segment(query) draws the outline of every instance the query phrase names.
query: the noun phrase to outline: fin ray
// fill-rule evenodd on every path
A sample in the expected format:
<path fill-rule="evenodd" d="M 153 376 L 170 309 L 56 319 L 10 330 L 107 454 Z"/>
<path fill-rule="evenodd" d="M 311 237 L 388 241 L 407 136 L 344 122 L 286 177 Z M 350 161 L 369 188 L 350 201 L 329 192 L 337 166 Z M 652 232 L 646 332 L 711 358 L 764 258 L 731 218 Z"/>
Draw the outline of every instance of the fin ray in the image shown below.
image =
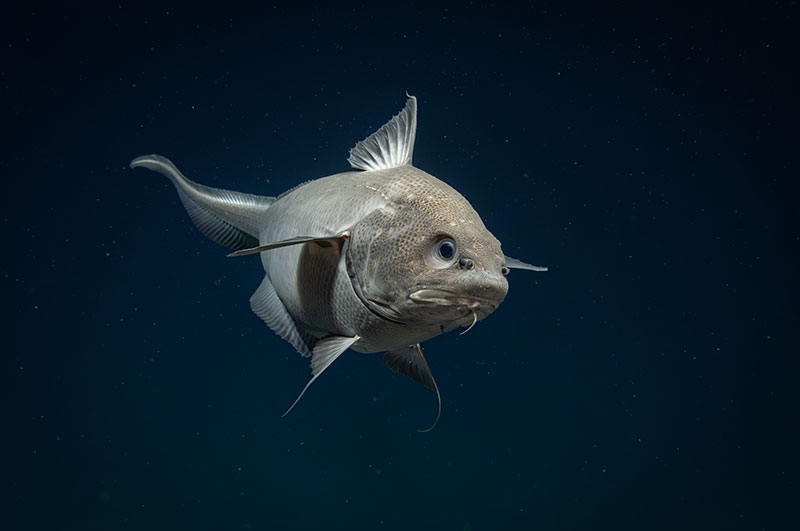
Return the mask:
<path fill-rule="evenodd" d="M 406 376 L 435 392 L 437 396 L 438 406 L 437 415 L 433 423 L 429 428 L 417 431 L 424 432 L 431 431 L 438 423 L 441 413 L 441 396 L 437 385 L 427 362 L 424 356 L 420 345 L 418 344 L 403 348 L 385 352 L 382 357 L 383 364 L 390 369 Z"/>
<path fill-rule="evenodd" d="M 250 298 L 251 309 L 277 334 L 291 344 L 302 356 L 307 357 L 312 356 L 309 346 L 313 344 L 314 339 L 306 332 L 299 328 L 278 296 L 269 278 L 266 274 L 260 285 Z"/>
<path fill-rule="evenodd" d="M 314 348 L 311 362 L 312 372 L 312 377 L 302 390 L 297 398 L 282 416 L 286 416 L 296 405 L 313 382 L 344 352 L 361 338 L 357 335 L 352 337 L 336 336 L 332 336 L 319 340 Z"/>
<path fill-rule="evenodd" d="M 177 190 L 180 199 L 192 221 L 202 233 L 214 241 L 230 248 L 239 249 L 250 247 L 258 244 L 258 226 L 260 215 L 274 202 L 274 198 L 213 188 L 198 184 L 185 177 L 169 159 L 158 155 L 145 155 L 134 159 L 130 164 L 131 168 L 142 167 L 162 174 L 169 178 Z"/>
<path fill-rule="evenodd" d="M 359 142 L 351 149 L 348 161 L 352 167 L 356 169 L 370 171 L 393 168 L 405 165 L 410 165 L 412 161 L 417 122 L 417 101 L 415 96 L 409 96 L 406 105 L 402 111 L 370 136 Z"/>

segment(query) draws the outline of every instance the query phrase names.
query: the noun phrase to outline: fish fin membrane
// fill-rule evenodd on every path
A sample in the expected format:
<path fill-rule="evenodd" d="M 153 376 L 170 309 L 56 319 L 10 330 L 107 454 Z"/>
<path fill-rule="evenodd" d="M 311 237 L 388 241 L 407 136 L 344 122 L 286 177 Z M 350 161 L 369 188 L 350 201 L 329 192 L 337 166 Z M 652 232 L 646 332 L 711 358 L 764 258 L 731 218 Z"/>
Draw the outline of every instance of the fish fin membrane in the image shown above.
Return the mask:
<path fill-rule="evenodd" d="M 131 168 L 142 167 L 160 173 L 170 179 L 177 190 L 181 201 L 191 219 L 201 232 L 214 241 L 232 249 L 242 249 L 258 245 L 258 233 L 261 214 L 274 202 L 274 198 L 208 187 L 196 183 L 185 177 L 169 159 L 158 155 L 145 155 L 135 159 L 130 163 Z"/>
<path fill-rule="evenodd" d="M 251 309 L 277 334 L 288 342 L 304 357 L 311 357 L 310 347 L 315 340 L 310 334 L 299 328 L 278 296 L 269 278 L 266 274 L 260 285 L 250 298 Z"/>
<path fill-rule="evenodd" d="M 387 169 L 411 164 L 413 155 L 417 122 L 417 101 L 415 96 L 409 96 L 403 110 L 370 136 L 359 142 L 350 151 L 348 161 L 353 168 L 368 171 Z"/>
<path fill-rule="evenodd" d="M 361 338 L 357 335 L 352 337 L 338 336 L 332 336 L 324 338 L 318 341 L 314 347 L 311 363 L 312 371 L 312 377 L 302 390 L 299 395 L 293 403 L 283 415 L 287 415 L 296 405 L 313 382 L 343 353 Z"/>
<path fill-rule="evenodd" d="M 437 414 L 433 424 L 429 428 L 417 431 L 424 432 L 431 431 L 438 423 L 441 413 L 441 396 L 437 385 L 427 362 L 424 356 L 420 345 L 418 344 L 385 352 L 382 357 L 382 361 L 386 367 L 410 378 L 435 392 L 437 396 L 438 406 Z"/>

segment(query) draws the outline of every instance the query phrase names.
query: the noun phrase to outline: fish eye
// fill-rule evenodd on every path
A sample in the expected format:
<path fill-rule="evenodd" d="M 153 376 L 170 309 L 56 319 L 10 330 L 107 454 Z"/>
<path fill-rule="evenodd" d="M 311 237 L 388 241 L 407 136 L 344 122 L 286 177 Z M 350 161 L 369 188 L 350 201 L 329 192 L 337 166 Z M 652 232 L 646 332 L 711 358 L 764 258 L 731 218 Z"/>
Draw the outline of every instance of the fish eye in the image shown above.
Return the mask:
<path fill-rule="evenodd" d="M 445 238 L 438 243 L 437 248 L 437 254 L 439 258 L 445 261 L 451 261 L 455 257 L 456 251 L 456 245 L 454 241 L 449 238 Z"/>

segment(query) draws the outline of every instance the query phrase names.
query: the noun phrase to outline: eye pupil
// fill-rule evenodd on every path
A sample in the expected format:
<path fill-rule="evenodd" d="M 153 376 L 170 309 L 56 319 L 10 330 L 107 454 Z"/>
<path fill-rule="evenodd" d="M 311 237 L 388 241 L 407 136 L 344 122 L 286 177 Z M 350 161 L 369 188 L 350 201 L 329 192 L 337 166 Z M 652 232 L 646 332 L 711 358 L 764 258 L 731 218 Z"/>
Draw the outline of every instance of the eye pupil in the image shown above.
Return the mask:
<path fill-rule="evenodd" d="M 447 240 L 443 240 L 439 245 L 439 253 L 442 258 L 446 260 L 452 259 L 455 253 L 455 247 L 452 241 Z"/>

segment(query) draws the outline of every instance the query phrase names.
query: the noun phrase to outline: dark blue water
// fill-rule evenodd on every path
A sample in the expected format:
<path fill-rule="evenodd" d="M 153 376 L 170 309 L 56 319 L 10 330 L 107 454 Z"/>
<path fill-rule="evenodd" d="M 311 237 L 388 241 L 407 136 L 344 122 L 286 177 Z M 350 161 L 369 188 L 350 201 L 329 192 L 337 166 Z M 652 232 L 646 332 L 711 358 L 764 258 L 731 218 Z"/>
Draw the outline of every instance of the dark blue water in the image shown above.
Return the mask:
<path fill-rule="evenodd" d="M 112 5 L 88 8 L 4 7 L 0 13 L 1 244 L 3 460 L 0 484 L 2 529 L 387 529 L 488 530 L 537 529 L 795 529 L 798 487 L 797 340 L 797 66 L 797 3 L 695 6 L 689 10 L 638 3 L 612 8 L 545 3 L 513 8 L 490 4 L 445 8 L 404 3 L 381 9 L 365 4 L 333 9 L 309 6 L 255 8 Z M 419 97 L 419 124 L 414 162 L 464 193 L 511 256 L 550 267 L 549 273 L 511 272 L 509 295 L 500 309 L 462 338 L 452 333 L 426 343 L 426 353 L 443 395 L 443 419 L 432 433 L 417 434 L 436 414 L 433 393 L 382 367 L 378 357 L 348 353 L 323 374 L 288 418 L 280 417 L 310 376 L 307 363 L 250 312 L 248 300 L 263 275 L 257 258 L 233 259 L 193 227 L 169 182 L 157 174 L 126 168 L 133 156 L 155 152 L 168 156 L 190 177 L 204 184 L 273 196 L 305 180 L 347 170 L 347 150 L 402 108 L 406 91 Z"/>

